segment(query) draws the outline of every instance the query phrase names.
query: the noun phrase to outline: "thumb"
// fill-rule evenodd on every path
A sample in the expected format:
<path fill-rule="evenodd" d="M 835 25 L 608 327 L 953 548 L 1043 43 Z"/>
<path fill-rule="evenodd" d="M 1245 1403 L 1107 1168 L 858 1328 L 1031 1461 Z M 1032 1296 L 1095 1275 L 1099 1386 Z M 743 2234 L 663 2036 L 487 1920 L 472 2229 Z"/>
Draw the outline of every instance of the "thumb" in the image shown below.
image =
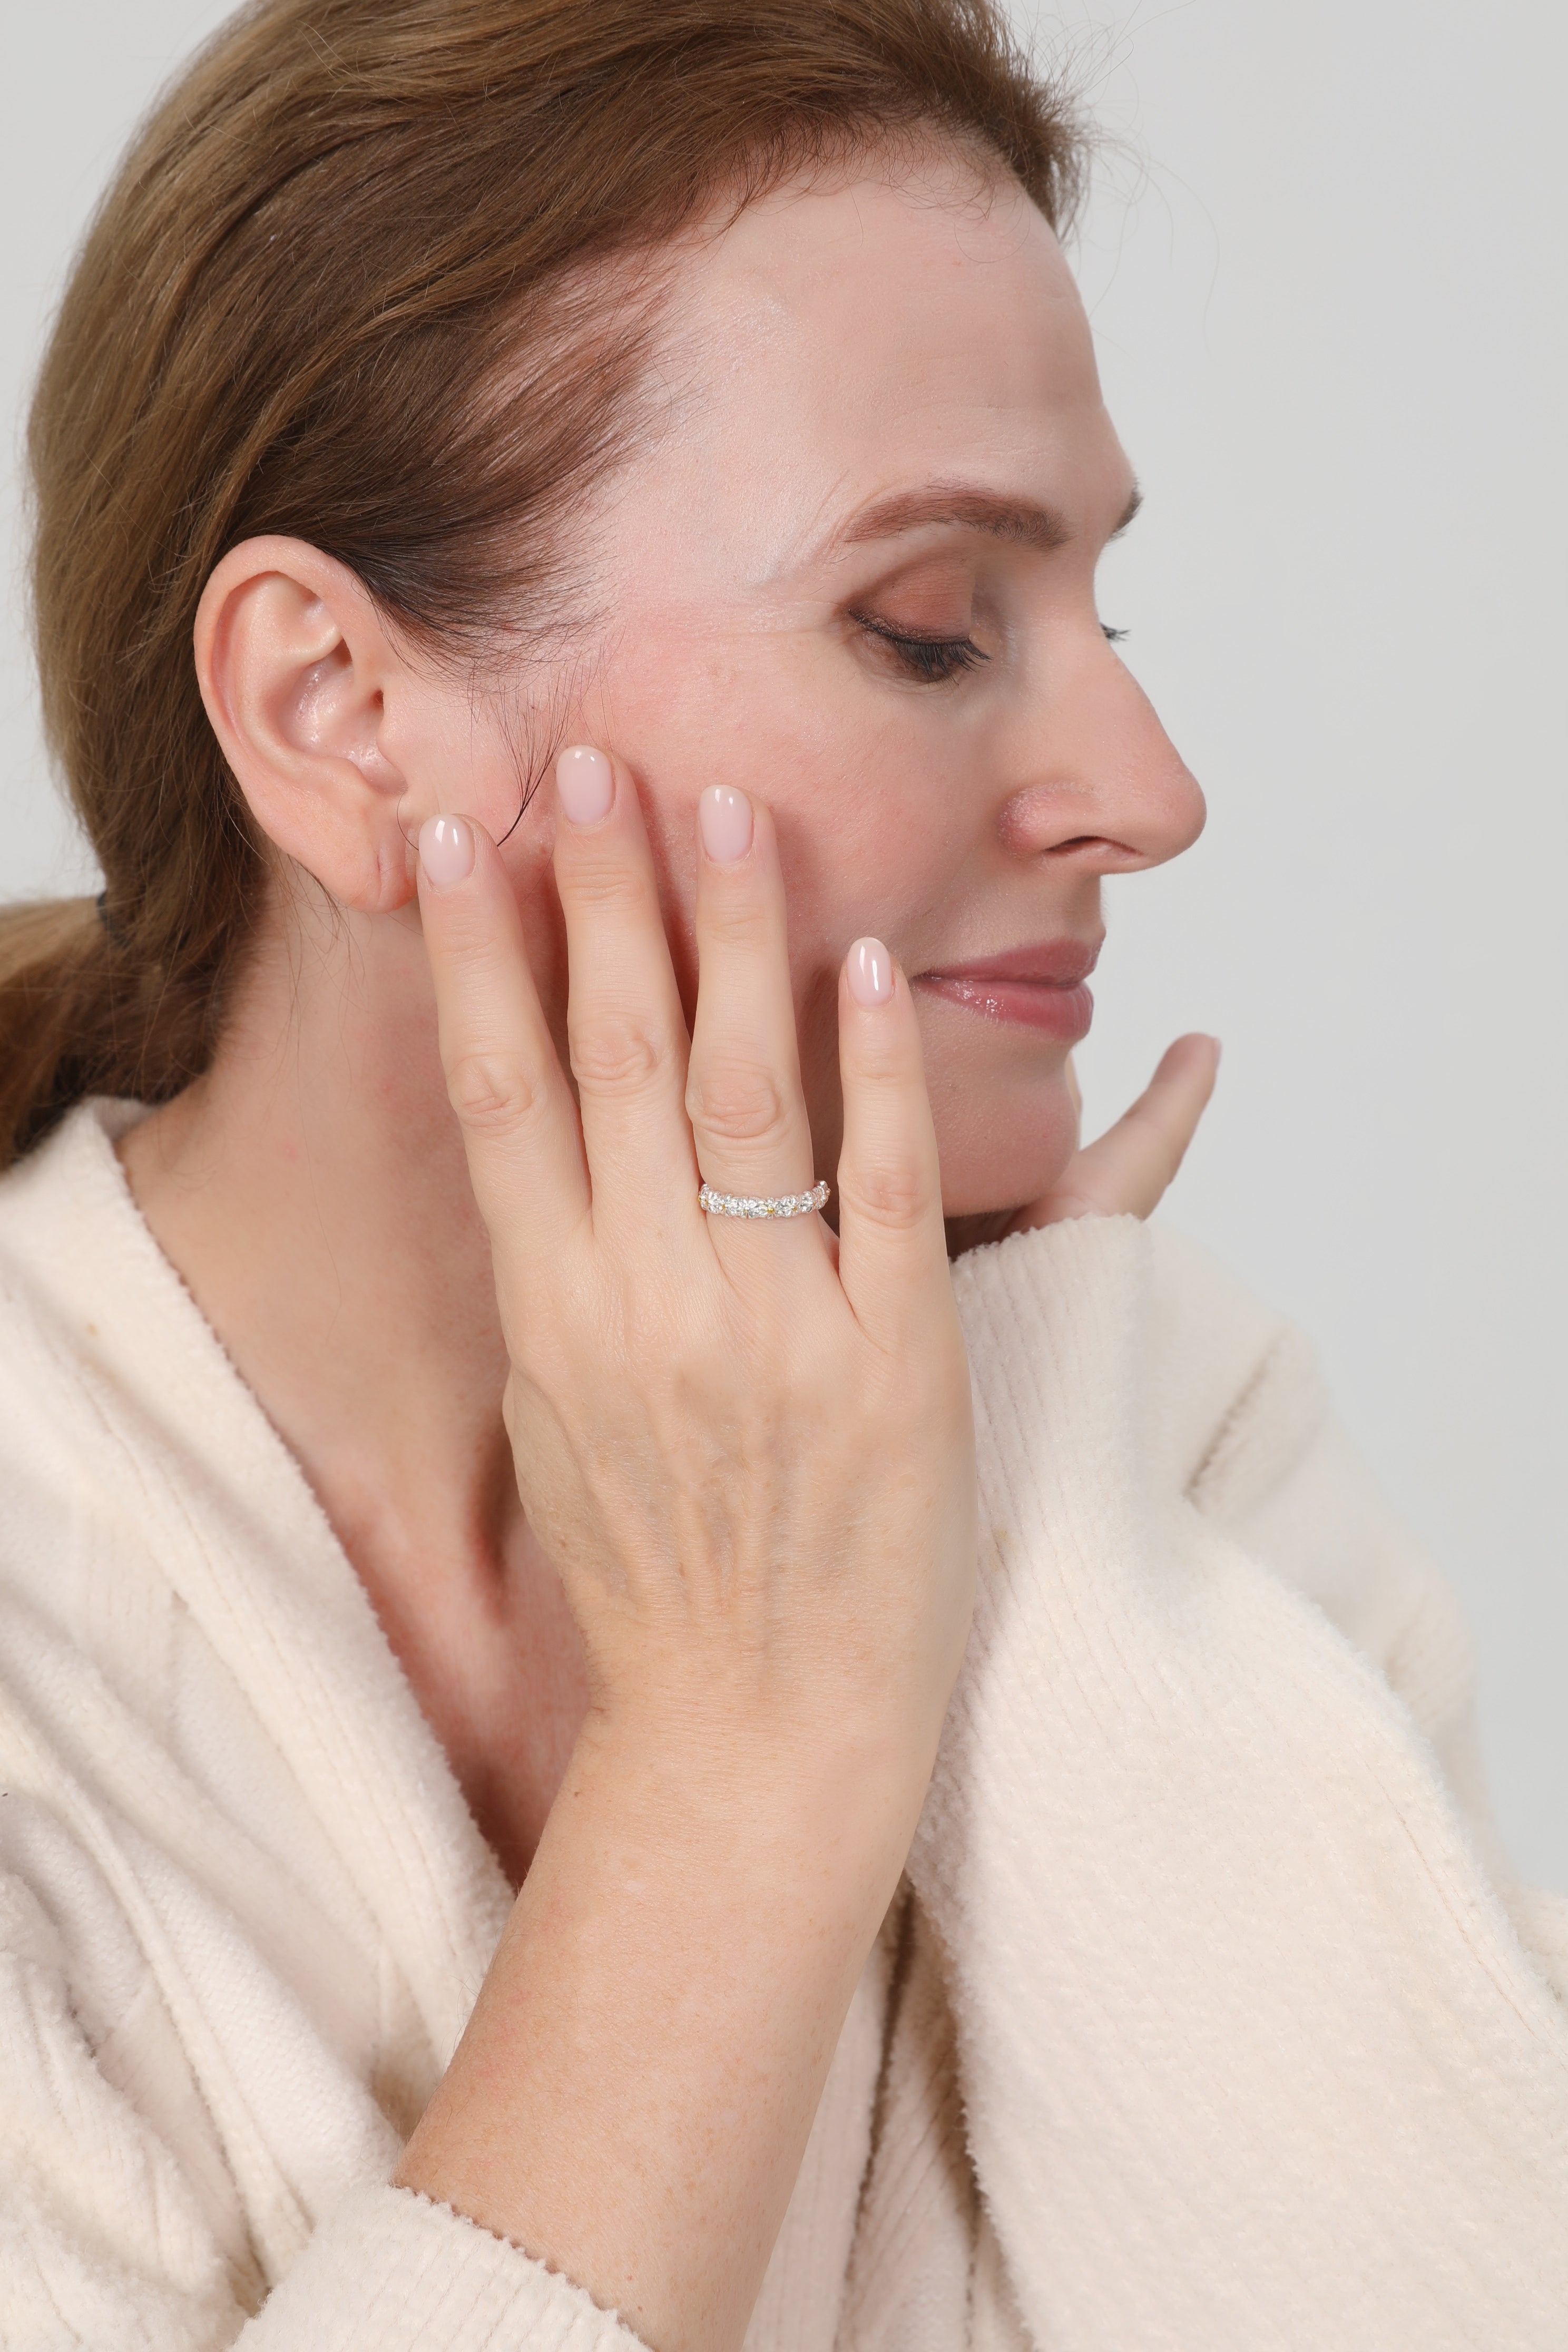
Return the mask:
<path fill-rule="evenodd" d="M 1194 1032 L 1174 1041 L 1163 1057 L 1147 1089 L 1101 1138 L 1076 1154 L 1049 1194 L 1019 1213 L 1011 1229 L 1015 1232 L 1080 1215 L 1152 1214 L 1176 1174 L 1215 1087 L 1220 1055 L 1219 1041 Z"/>

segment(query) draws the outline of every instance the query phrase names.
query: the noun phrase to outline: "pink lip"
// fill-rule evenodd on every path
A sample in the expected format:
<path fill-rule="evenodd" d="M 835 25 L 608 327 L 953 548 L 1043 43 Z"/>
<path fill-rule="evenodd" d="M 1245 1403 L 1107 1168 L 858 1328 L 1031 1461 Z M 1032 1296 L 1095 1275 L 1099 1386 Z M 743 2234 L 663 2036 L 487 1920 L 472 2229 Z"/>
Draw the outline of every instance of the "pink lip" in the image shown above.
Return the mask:
<path fill-rule="evenodd" d="M 1088 942 L 1068 938 L 1042 942 L 918 975 L 918 986 L 995 1021 L 1034 1029 L 1067 1044 L 1077 1044 L 1087 1034 L 1092 1021 L 1093 999 L 1086 982 L 1096 963 L 1102 940 Z"/>

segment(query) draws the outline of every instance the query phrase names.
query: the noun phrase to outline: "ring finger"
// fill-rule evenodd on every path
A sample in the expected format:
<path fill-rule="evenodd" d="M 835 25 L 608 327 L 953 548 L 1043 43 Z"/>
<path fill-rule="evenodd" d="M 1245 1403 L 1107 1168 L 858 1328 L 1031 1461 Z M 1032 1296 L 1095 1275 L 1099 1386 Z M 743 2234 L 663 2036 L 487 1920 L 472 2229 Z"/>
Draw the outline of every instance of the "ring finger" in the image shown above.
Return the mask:
<path fill-rule="evenodd" d="M 804 1194 L 814 1182 L 812 1142 L 800 1079 L 796 1028 L 788 963 L 784 895 L 771 817 L 736 789 L 711 786 L 700 799 L 696 919 L 700 982 L 686 1097 L 702 1176 L 714 1190 L 729 1195 L 770 1198 Z"/>

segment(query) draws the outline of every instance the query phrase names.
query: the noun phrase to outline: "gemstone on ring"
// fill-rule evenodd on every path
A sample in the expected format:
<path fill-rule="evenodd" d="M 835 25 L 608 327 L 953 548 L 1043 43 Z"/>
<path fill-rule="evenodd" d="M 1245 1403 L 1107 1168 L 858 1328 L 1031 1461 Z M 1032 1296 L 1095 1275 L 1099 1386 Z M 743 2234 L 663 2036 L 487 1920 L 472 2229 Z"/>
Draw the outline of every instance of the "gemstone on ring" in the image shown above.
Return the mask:
<path fill-rule="evenodd" d="M 819 1181 L 809 1192 L 785 1196 L 749 1196 L 722 1193 L 703 1181 L 699 1195 L 700 1205 L 707 1214 L 754 1219 L 798 1217 L 820 1210 L 826 1202 L 830 1189 L 826 1180 Z"/>

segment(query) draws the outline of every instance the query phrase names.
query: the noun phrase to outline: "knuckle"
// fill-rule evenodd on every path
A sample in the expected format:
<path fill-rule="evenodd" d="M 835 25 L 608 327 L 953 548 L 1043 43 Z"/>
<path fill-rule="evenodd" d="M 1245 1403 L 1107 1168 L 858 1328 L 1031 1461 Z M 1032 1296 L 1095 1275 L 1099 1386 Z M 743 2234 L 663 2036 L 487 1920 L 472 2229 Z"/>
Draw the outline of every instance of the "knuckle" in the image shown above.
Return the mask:
<path fill-rule="evenodd" d="M 538 1103 L 538 1091 L 521 1059 L 504 1053 L 474 1051 L 461 1055 L 451 1064 L 447 1075 L 448 1098 L 454 1112 L 466 1129 L 493 1137 L 510 1134 L 526 1122 Z"/>
<path fill-rule="evenodd" d="M 601 854 L 581 855 L 586 845 L 578 845 L 579 854 L 562 884 L 563 894 L 577 908 L 591 915 L 626 918 L 641 910 L 648 893 L 643 877 L 626 861 L 619 844 L 612 841 L 595 845 Z"/>
<path fill-rule="evenodd" d="M 841 1204 L 861 1219 L 892 1232 L 913 1232 L 923 1226 L 933 1211 L 930 1187 L 921 1171 L 910 1164 L 890 1161 L 840 1172 L 839 1186 Z"/>
<path fill-rule="evenodd" d="M 590 1024 L 571 1031 L 569 1043 L 573 1072 L 581 1091 L 599 1097 L 634 1097 L 657 1082 L 666 1070 L 668 1056 L 664 1041 L 647 1024 L 630 1015 L 599 1015 Z"/>
<path fill-rule="evenodd" d="M 686 1101 L 688 1116 L 698 1131 L 728 1142 L 765 1145 L 782 1140 L 791 1125 L 787 1107 L 776 1076 L 761 1064 L 721 1060 L 689 1073 Z"/>
<path fill-rule="evenodd" d="M 751 950 L 763 947 L 768 940 L 768 923 L 752 882 L 755 870 L 748 865 L 720 877 L 731 886 L 711 893 L 703 909 L 702 927 L 710 950 L 714 946 Z"/>

